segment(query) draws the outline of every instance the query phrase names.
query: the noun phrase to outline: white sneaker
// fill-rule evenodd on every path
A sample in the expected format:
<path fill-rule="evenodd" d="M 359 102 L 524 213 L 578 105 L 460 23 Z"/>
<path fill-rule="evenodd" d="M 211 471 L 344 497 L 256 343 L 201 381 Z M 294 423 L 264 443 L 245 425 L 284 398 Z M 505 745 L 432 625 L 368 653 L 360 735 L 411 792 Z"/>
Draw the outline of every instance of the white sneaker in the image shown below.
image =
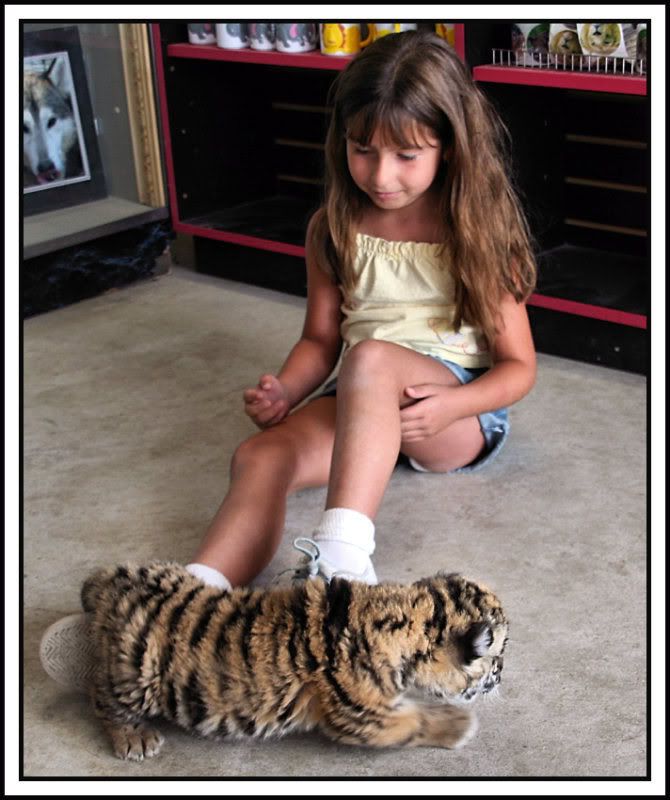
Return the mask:
<path fill-rule="evenodd" d="M 79 613 L 65 617 L 52 624 L 43 634 L 40 644 L 40 660 L 45 671 L 55 681 L 68 688 L 84 691 L 90 686 L 96 665 L 95 647 L 90 635 L 90 614 Z"/>
<path fill-rule="evenodd" d="M 304 580 L 321 578 L 328 583 L 336 577 L 351 581 L 357 581 L 373 585 L 378 583 L 372 563 L 369 561 L 361 575 L 348 571 L 339 570 L 322 557 L 318 543 L 311 539 L 304 537 L 299 537 L 294 540 L 293 546 L 305 556 L 298 567 L 285 570 L 277 576 L 276 580 L 286 573 L 292 573 L 290 580 L 294 583 Z"/>

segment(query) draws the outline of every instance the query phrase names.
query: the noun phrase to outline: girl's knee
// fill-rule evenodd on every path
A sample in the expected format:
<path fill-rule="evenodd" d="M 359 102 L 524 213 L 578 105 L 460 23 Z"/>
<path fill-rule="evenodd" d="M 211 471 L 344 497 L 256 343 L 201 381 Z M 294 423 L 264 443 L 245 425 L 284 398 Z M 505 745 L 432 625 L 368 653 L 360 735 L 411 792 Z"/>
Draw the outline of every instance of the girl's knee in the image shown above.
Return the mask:
<path fill-rule="evenodd" d="M 347 353 L 343 361 L 338 378 L 338 387 L 344 388 L 348 385 L 358 388 L 380 387 L 380 378 L 392 383 L 396 383 L 394 371 L 389 368 L 390 350 L 393 346 L 386 342 L 375 340 L 364 340 L 353 346 Z"/>
<path fill-rule="evenodd" d="M 356 368 L 360 368 L 373 369 L 388 362 L 390 343 L 378 340 L 369 339 L 359 342 L 349 349 L 343 362 L 343 368 L 346 364 L 349 369 Z"/>
<path fill-rule="evenodd" d="M 295 466 L 296 460 L 295 448 L 291 439 L 272 429 L 268 429 L 257 434 L 244 441 L 236 448 L 231 461 L 231 475 L 235 475 L 246 469 L 266 469 L 274 467 L 288 473 Z"/>

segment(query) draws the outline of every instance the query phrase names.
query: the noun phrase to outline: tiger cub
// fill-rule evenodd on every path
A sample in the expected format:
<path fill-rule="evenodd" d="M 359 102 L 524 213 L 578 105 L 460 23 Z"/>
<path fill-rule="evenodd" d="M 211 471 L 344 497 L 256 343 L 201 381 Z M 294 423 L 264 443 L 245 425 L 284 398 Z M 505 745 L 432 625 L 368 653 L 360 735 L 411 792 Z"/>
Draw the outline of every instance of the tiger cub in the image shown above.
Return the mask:
<path fill-rule="evenodd" d="M 499 684 L 508 625 L 498 599 L 490 590 L 455 574 L 440 574 L 409 585 L 310 580 L 294 586 L 224 591 L 206 586 L 178 564 L 157 562 L 146 566 L 126 565 L 97 571 L 84 582 L 81 594 L 83 609 L 91 614 L 91 635 L 98 658 L 91 687 L 95 711 L 109 731 L 116 756 L 137 760 L 157 754 L 164 738 L 144 721 L 160 716 L 208 737 L 267 737 L 316 728 L 338 742 L 379 747 L 405 745 L 457 748 L 474 734 L 475 718 L 466 706 L 477 694 L 488 692 Z M 411 700 L 405 692 L 418 689 L 429 696 Z"/>

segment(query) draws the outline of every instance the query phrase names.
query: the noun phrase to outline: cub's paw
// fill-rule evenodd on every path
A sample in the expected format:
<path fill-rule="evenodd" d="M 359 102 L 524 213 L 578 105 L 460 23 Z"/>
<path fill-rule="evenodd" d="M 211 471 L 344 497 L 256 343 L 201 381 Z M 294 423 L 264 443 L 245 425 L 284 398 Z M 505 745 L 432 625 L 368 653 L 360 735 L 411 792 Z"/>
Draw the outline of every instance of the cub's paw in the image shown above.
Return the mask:
<path fill-rule="evenodd" d="M 468 743 L 475 735 L 478 729 L 478 723 L 476 715 L 461 709 L 462 717 L 457 713 L 451 720 L 452 726 L 451 730 L 445 732 L 444 746 L 450 749 L 459 749 Z"/>
<path fill-rule="evenodd" d="M 107 729 L 112 741 L 114 753 L 118 758 L 126 760 L 143 761 L 145 757 L 152 757 L 158 754 L 165 740 L 161 733 L 155 729 L 141 725 L 128 725 L 114 726 L 108 724 Z"/>
<path fill-rule="evenodd" d="M 424 710 L 424 717 L 422 727 L 422 741 L 424 745 L 455 749 L 461 748 L 471 740 L 477 731 L 478 725 L 476 716 L 466 708 L 446 704 L 438 706 L 433 706 Z"/>

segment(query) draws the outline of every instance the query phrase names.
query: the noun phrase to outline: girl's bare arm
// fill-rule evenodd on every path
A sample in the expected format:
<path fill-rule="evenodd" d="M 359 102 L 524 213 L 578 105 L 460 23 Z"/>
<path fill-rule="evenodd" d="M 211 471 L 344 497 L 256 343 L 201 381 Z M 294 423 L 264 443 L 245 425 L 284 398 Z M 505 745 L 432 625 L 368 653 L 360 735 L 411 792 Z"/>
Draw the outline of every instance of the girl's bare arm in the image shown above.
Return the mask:
<path fill-rule="evenodd" d="M 502 324 L 492 348 L 493 366 L 480 377 L 470 383 L 458 386 L 438 384 L 427 384 L 406 387 L 405 394 L 418 402 L 400 411 L 404 442 L 415 441 L 432 436 L 456 420 L 507 407 L 517 402 L 533 388 L 536 376 L 536 357 L 525 303 L 518 303 L 510 294 L 503 299 L 502 311 Z"/>
<path fill-rule="evenodd" d="M 247 412 L 258 424 L 264 425 L 277 423 L 291 408 L 296 406 L 326 379 L 337 363 L 342 345 L 340 326 L 342 315 L 340 308 L 342 300 L 340 290 L 319 267 L 311 250 L 308 235 L 306 253 L 307 275 L 307 309 L 301 337 L 291 351 L 276 376 L 262 375 L 257 387 L 246 390 L 244 394 Z"/>

